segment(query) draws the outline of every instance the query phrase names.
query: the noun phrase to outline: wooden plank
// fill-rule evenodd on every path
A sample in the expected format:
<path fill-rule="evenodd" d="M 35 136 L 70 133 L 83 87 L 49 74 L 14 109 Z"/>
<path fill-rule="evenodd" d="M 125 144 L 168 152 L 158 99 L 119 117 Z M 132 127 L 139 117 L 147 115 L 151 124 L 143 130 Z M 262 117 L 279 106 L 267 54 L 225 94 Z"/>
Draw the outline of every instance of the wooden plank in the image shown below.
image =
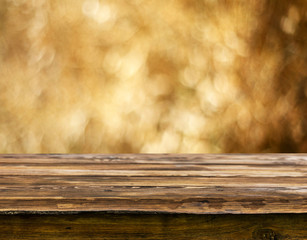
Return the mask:
<path fill-rule="evenodd" d="M 210 240 L 214 239 L 225 240 L 235 239 L 254 240 L 273 240 L 271 239 L 285 240 L 290 239 L 303 240 L 307 239 L 307 214 L 295 214 L 237 215 L 201 215 L 179 214 L 118 214 L 96 213 L 80 213 L 78 214 L 52 215 L 33 215 L 29 214 L 7 215 L 0 215 L 0 239 L 29 239 L 33 240 L 38 239 L 60 239 L 64 240 L 89 239 L 117 240 L 128 239 L 161 239 L 184 240 L 189 239 L 198 240 Z"/>
<path fill-rule="evenodd" d="M 100 211 L 182 213 L 205 214 L 222 214 L 226 213 L 241 214 L 288 213 L 307 213 L 307 154 L 301 154 L 204 154 L 159 154 L 85 155 L 63 155 L 59 154 L 49 155 L 36 154 L 38 155 L 0 155 L 0 212 L 67 212 Z"/>

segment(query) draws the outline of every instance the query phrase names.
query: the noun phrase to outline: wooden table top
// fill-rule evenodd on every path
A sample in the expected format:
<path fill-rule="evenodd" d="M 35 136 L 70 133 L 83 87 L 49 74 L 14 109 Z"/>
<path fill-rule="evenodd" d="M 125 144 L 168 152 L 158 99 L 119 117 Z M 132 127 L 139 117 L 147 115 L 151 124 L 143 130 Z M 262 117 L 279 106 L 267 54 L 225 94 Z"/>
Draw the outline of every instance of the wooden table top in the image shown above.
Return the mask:
<path fill-rule="evenodd" d="M 77 155 L 63 155 L 59 154 L 45 155 L 15 155 L 0 155 L 0 213 L 39 212 L 89 212 L 93 211 L 108 212 L 142 212 L 213 214 L 224 214 L 228 213 L 237 214 L 289 213 L 307 213 L 307 154 L 156 154 L 131 154 L 109 155 L 95 154 Z"/>

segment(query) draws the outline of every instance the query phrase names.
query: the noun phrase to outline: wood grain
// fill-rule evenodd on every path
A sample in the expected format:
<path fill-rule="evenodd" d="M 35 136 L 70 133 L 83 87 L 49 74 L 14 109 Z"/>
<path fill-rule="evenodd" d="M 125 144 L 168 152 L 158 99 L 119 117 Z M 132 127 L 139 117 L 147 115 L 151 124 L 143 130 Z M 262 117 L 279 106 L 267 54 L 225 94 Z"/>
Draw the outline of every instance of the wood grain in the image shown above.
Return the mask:
<path fill-rule="evenodd" d="M 35 212 L 71 212 L 94 211 L 119 212 L 150 212 L 171 213 L 222 214 L 228 213 L 237 214 L 290 213 L 307 213 L 307 154 L 274 154 L 252 155 L 236 154 L 232 155 L 220 154 L 133 154 L 111 155 L 41 155 L 0 155 L 0 212 L 6 213 Z"/>
<path fill-rule="evenodd" d="M 63 240 L 92 239 L 102 240 L 145 239 L 184 240 L 188 239 L 199 240 L 287 240 L 293 239 L 298 240 L 307 240 L 307 214 L 282 214 L 232 215 L 228 214 L 222 215 L 202 215 L 180 214 L 137 214 L 77 213 L 79 214 L 50 215 L 28 214 L 6 215 L 0 215 L 0 239 L 7 240 L 14 239 L 30 239 L 28 240 L 42 239 L 46 240 L 51 239 Z"/>

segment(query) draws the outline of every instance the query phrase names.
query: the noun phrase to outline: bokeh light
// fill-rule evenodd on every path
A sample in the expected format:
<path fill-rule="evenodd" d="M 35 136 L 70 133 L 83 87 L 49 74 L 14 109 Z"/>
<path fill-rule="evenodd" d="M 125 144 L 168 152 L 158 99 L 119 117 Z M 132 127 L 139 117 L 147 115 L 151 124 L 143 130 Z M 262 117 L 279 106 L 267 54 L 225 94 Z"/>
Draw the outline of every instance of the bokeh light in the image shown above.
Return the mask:
<path fill-rule="evenodd" d="M 163 153 L 276 152 L 307 152 L 307 2 L 303 0 L 259 1 L 199 0 L 42 0 L 0 0 L 0 153 Z"/>

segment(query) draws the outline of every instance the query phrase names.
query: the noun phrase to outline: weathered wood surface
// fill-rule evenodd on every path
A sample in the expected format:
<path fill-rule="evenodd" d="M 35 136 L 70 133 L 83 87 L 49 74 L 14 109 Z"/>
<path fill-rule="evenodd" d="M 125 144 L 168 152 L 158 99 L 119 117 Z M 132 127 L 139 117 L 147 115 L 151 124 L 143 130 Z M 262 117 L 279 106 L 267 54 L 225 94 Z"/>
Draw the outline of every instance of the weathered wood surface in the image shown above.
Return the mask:
<path fill-rule="evenodd" d="M 0 155 L 0 212 L 32 212 L 57 211 L 61 212 L 102 211 L 189 213 L 204 214 L 215 214 L 232 213 L 236 214 L 267 213 L 307 213 L 307 155 L 301 154 L 225 155 L 205 155 L 142 154 L 132 155 Z"/>
<path fill-rule="evenodd" d="M 30 214 L 14 215 L 0 215 L 0 239 L 6 240 L 17 239 L 26 239 L 33 240 L 40 239 L 74 240 L 79 239 L 124 240 L 133 239 L 131 240 L 146 239 L 157 240 L 161 239 L 168 240 L 184 240 L 188 239 L 197 240 L 293 240 L 307 240 L 307 214 L 292 214 L 240 215 L 200 215 L 178 214 L 116 214 L 94 213 L 80 213 L 72 215 L 67 214 L 63 215 L 34 215 Z"/>

